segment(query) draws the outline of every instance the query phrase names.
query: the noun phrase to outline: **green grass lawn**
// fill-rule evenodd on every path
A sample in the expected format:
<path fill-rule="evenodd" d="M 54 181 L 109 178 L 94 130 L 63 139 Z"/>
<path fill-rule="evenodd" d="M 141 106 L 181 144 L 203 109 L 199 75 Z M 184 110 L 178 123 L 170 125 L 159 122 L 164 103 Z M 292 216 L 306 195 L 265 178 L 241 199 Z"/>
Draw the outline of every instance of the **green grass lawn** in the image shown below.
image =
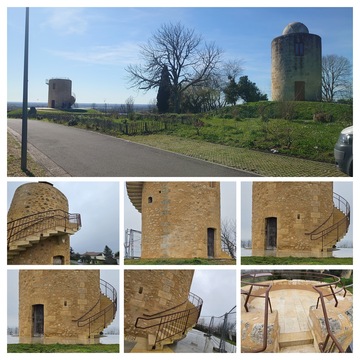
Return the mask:
<path fill-rule="evenodd" d="M 124 264 L 127 265 L 236 265 L 236 260 L 232 259 L 211 259 L 196 258 L 192 259 L 124 259 Z"/>
<path fill-rule="evenodd" d="M 353 258 L 327 258 L 305 257 L 274 257 L 270 256 L 266 257 L 256 256 L 250 256 L 246 257 L 241 257 L 241 264 L 244 265 L 353 265 Z"/>
<path fill-rule="evenodd" d="M 174 137 L 194 140 L 208 143 L 225 145 L 237 148 L 274 152 L 295 157 L 323 162 L 334 163 L 333 149 L 341 130 L 353 124 L 353 109 L 351 105 L 315 102 L 286 102 L 282 103 L 269 101 L 230 106 L 206 113 L 196 114 L 166 114 L 162 115 L 149 113 L 141 114 L 129 118 L 121 117 L 116 114 L 102 114 L 92 109 L 86 110 L 76 109 L 67 111 L 39 109 L 36 115 L 44 120 L 48 119 L 69 125 L 77 126 L 95 131 L 104 132 L 114 136 L 127 137 L 116 127 L 109 127 L 109 123 L 127 123 L 129 127 L 140 123 L 168 121 L 171 125 L 165 130 L 156 131 L 157 134 L 171 135 Z M 20 117 L 19 110 L 14 110 L 8 113 L 8 117 Z M 315 115 L 324 114 L 324 120 L 314 120 Z M 203 123 L 201 127 L 195 126 L 199 122 Z M 130 137 L 136 138 L 138 134 Z"/>
<path fill-rule="evenodd" d="M 11 344 L 7 344 L 7 352 L 10 353 L 119 353 L 119 344 L 94 344 L 90 345 L 72 344 Z"/>

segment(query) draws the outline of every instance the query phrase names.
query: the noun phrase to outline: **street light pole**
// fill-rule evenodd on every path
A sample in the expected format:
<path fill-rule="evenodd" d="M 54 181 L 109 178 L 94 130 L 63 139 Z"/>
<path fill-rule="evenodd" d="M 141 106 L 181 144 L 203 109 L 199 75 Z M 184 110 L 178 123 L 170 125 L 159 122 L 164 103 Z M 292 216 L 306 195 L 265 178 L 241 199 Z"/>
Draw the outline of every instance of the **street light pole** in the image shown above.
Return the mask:
<path fill-rule="evenodd" d="M 24 59 L 24 66 L 23 89 L 23 95 L 22 118 L 22 134 L 21 155 L 21 167 L 22 171 L 27 172 L 27 136 L 28 104 L 28 54 L 29 32 L 29 9 L 27 6 L 26 10 L 25 23 L 25 36 Z"/>

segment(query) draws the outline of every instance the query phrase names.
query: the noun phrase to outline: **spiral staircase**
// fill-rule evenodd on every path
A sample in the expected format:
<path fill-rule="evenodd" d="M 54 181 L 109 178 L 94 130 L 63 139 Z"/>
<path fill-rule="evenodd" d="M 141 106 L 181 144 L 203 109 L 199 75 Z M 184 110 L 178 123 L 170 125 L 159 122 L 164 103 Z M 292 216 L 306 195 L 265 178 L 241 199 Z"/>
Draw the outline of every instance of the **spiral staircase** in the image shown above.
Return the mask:
<path fill-rule="evenodd" d="M 188 299 L 183 303 L 157 313 L 149 315 L 145 314 L 136 320 L 135 327 L 144 331 L 147 333 L 147 350 L 161 350 L 164 346 L 183 339 L 189 331 L 193 329 L 197 322 L 201 312 L 203 301 L 200 297 L 192 293 L 189 293 Z"/>
<path fill-rule="evenodd" d="M 53 236 L 66 235 L 72 235 L 81 228 L 81 219 L 80 214 L 71 214 L 59 209 L 54 210 L 50 210 L 30 215 L 11 221 L 7 223 L 7 259 L 11 261 L 15 257 L 20 253 L 37 244 Z"/>
<path fill-rule="evenodd" d="M 350 222 L 350 206 L 348 202 L 342 197 L 334 192 L 333 197 L 333 211 L 331 215 L 317 228 L 310 232 L 306 233 L 321 251 L 332 251 L 336 247 L 336 243 L 340 241 L 347 233 L 349 228 Z"/>
<path fill-rule="evenodd" d="M 84 314 L 79 318 L 74 321 L 79 328 L 83 328 L 86 334 L 87 338 L 92 339 L 99 338 L 103 330 L 111 324 L 115 318 L 117 310 L 117 292 L 115 288 L 107 282 L 101 279 L 100 280 L 100 292 L 99 297 L 96 303 Z"/>

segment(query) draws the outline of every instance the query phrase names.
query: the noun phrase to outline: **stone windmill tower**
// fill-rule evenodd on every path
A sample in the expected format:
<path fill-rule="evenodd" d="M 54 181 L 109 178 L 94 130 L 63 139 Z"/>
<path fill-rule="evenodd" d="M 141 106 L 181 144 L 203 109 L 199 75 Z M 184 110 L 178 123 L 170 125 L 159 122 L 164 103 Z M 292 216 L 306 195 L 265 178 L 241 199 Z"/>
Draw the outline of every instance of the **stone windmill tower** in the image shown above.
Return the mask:
<path fill-rule="evenodd" d="M 220 228 L 220 184 L 216 182 L 127 182 L 127 188 L 128 196 L 135 207 L 142 215 L 142 235 L 141 258 L 212 258 L 229 257 L 221 248 Z"/>
<path fill-rule="evenodd" d="M 25 343 L 41 342 L 46 343 L 60 343 L 64 344 L 73 343 L 85 344 L 99 342 L 100 333 L 113 322 L 117 309 L 117 291 L 113 286 L 100 278 L 100 270 L 19 270 L 19 334 L 20 342 Z"/>
<path fill-rule="evenodd" d="M 331 251 L 335 248 L 337 242 L 347 233 L 350 222 L 350 207 L 347 201 L 339 195 L 333 192 L 333 182 L 254 182 L 252 197 L 252 252 L 268 250 L 286 251 L 290 254 L 311 253 L 317 253 Z"/>
<path fill-rule="evenodd" d="M 7 248 L 8 264 L 32 264 L 36 265 L 43 264 L 65 265 L 70 263 L 70 236 L 80 229 L 81 225 L 81 219 L 79 214 L 70 214 L 69 211 L 68 201 L 64 194 L 57 189 L 49 182 L 25 183 L 18 187 L 15 192 L 8 212 L 7 235 Z"/>
<path fill-rule="evenodd" d="M 322 48 L 320 35 L 310 34 L 308 28 L 303 24 L 299 22 L 294 22 L 287 25 L 283 31 L 282 35 L 273 39 L 271 46 L 272 70 L 272 101 L 321 101 L 322 71 Z"/>
<path fill-rule="evenodd" d="M 76 100 L 75 96 L 72 92 L 72 80 L 65 78 L 53 78 L 49 80 L 46 80 L 46 84 L 49 86 L 48 91 L 48 107 L 51 108 L 66 108 L 64 109 L 70 108 L 74 104 Z"/>

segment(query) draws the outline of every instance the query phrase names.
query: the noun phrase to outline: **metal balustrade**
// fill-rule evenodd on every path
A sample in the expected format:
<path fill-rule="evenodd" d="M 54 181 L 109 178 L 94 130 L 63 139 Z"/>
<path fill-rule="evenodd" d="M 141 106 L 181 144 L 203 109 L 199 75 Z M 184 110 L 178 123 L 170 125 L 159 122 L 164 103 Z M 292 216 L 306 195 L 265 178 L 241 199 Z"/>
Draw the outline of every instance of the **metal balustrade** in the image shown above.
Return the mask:
<path fill-rule="evenodd" d="M 117 310 L 117 292 L 115 288 L 110 284 L 104 280 L 100 279 L 100 292 L 99 297 L 96 303 L 84 314 L 79 318 L 72 321 L 76 322 L 78 327 L 83 327 L 88 326 L 88 330 L 89 338 L 93 334 L 97 333 L 107 327 L 115 317 Z M 105 296 L 111 300 L 111 304 L 102 309 L 94 314 L 92 314 L 101 301 L 101 296 Z"/>
<path fill-rule="evenodd" d="M 322 243 L 322 252 L 327 244 L 325 238 L 330 234 L 334 234 L 336 231 L 336 239 L 340 240 L 341 235 L 346 234 L 350 224 L 350 205 L 347 200 L 342 197 L 337 193 L 333 193 L 333 201 L 334 207 L 343 213 L 345 215 L 337 222 L 329 226 L 325 227 L 334 214 L 334 210 L 328 218 L 319 226 L 312 231 L 304 234 L 309 235 L 311 240 L 317 240 L 321 239 Z"/>
<path fill-rule="evenodd" d="M 11 221 L 7 223 L 7 243 L 8 247 L 14 242 L 32 235 L 54 229 L 57 227 L 62 227 L 66 233 L 67 230 L 74 231 L 78 231 L 81 227 L 81 218 L 80 214 L 72 214 L 60 209 L 53 210 L 50 210 L 33 214 L 17 219 Z"/>
<path fill-rule="evenodd" d="M 345 297 L 347 293 L 346 288 L 349 286 L 344 286 L 341 280 L 338 276 L 318 272 L 298 271 L 290 271 L 283 270 L 270 273 L 244 273 L 241 277 L 241 293 L 247 297 L 244 304 L 245 311 L 248 312 L 248 303 L 251 297 L 259 297 L 264 298 L 263 343 L 260 347 L 250 352 L 262 352 L 266 350 L 267 346 L 268 308 L 272 311 L 270 299 L 270 292 L 273 285 L 273 280 L 281 280 L 285 279 L 290 280 L 299 279 L 308 280 L 319 282 L 319 284 L 311 283 L 311 287 L 317 292 L 319 296 L 317 301 L 316 308 L 321 304 L 322 312 L 323 312 L 326 331 L 326 335 L 324 341 L 318 344 L 320 352 L 335 352 L 344 353 L 345 351 L 331 329 L 325 302 L 325 298 L 330 297 L 334 300 L 334 307 L 337 307 L 338 303 L 336 295 L 340 293 Z M 254 287 L 259 287 L 264 294 L 253 293 Z"/>
<path fill-rule="evenodd" d="M 186 301 L 173 307 L 157 313 L 149 315 L 144 314 L 143 316 L 136 318 L 135 327 L 141 329 L 155 329 L 155 339 L 153 349 L 158 344 L 167 339 L 169 339 L 177 335 L 185 335 L 188 329 L 196 324 L 200 315 L 203 301 L 200 297 L 190 292 Z M 191 303 L 191 307 L 185 310 L 175 311 L 177 309 L 190 303 Z"/>

